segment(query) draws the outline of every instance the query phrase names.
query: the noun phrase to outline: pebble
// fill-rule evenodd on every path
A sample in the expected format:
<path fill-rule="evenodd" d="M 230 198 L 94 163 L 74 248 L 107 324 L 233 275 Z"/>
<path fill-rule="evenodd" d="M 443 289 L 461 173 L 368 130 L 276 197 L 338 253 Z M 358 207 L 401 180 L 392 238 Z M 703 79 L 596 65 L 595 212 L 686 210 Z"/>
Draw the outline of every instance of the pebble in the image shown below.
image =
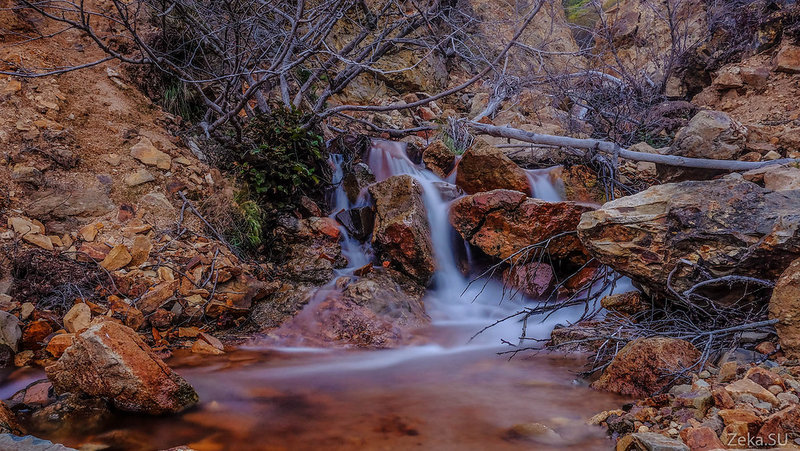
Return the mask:
<path fill-rule="evenodd" d="M 707 379 L 711 377 L 711 373 L 707 370 L 702 370 L 698 375 L 699 378 L 702 379 Z"/>

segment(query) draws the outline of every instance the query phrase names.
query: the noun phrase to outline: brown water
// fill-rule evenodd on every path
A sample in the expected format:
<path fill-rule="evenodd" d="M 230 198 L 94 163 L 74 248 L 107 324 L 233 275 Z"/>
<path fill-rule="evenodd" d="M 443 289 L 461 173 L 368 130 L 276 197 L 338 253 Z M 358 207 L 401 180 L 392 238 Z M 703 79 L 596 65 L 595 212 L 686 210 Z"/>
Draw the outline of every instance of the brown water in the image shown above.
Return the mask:
<path fill-rule="evenodd" d="M 584 425 L 585 420 L 601 410 L 619 407 L 624 399 L 595 391 L 575 382 L 573 373 L 581 361 L 546 355 L 508 360 L 485 348 L 455 348 L 447 350 L 434 345 L 390 351 L 315 351 L 286 353 L 262 350 L 244 350 L 217 357 L 191 355 L 175 357 L 170 363 L 197 388 L 201 398 L 201 406 L 180 416 L 153 418 L 122 415 L 93 435 L 76 435 L 63 431 L 43 437 L 75 447 L 91 443 L 111 445 L 114 449 L 158 450 L 185 444 L 197 450 L 265 450 L 348 449 L 383 450 L 420 449 L 465 450 L 478 449 L 604 450 L 613 448 L 601 429 Z M 544 423 L 561 435 L 529 440 L 509 438 L 507 430 L 518 423 Z"/>

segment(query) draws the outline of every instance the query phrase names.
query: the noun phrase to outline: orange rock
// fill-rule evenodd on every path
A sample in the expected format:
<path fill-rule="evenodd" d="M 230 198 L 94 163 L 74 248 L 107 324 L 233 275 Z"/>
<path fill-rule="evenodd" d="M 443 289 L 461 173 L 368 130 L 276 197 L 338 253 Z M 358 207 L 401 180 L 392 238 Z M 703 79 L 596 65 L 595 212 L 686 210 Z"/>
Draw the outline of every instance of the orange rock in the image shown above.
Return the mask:
<path fill-rule="evenodd" d="M 163 282 L 153 287 L 146 293 L 142 296 L 137 304 L 137 308 L 145 315 L 149 315 L 164 304 L 169 299 L 175 295 L 175 291 L 178 285 L 176 280 L 171 282 Z"/>
<path fill-rule="evenodd" d="M 23 331 L 22 338 L 22 346 L 26 349 L 36 350 L 42 348 L 47 338 L 53 331 L 52 327 L 48 321 L 42 320 L 36 320 L 38 321 L 33 321 L 27 325 Z"/>
<path fill-rule="evenodd" d="M 66 334 L 61 334 L 53 336 L 48 343 L 46 350 L 51 355 L 56 359 L 60 358 L 63 353 L 68 347 L 72 345 L 74 339 L 74 335 L 68 333 Z"/>
<path fill-rule="evenodd" d="M 132 258 L 126 246 L 121 244 L 114 247 L 99 264 L 108 271 L 115 271 L 123 268 L 129 264 Z"/>
<path fill-rule="evenodd" d="M 193 353 L 199 354 L 216 355 L 220 355 L 225 352 L 211 345 L 207 342 L 201 339 L 197 339 L 194 343 L 191 349 Z"/>

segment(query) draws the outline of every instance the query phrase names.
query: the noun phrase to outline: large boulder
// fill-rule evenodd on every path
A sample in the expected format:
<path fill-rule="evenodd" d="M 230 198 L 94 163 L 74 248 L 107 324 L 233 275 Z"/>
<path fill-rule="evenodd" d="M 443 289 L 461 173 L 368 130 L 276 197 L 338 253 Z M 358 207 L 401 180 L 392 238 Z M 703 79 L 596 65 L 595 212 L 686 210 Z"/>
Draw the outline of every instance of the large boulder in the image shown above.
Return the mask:
<path fill-rule="evenodd" d="M 428 285 L 435 270 L 430 228 L 423 199 L 423 188 L 417 180 L 407 175 L 391 177 L 369 187 L 369 191 L 375 202 L 375 219 L 372 243 L 385 261 L 389 261 L 394 267 L 407 274 L 423 285 Z"/>
<path fill-rule="evenodd" d="M 488 255 L 501 259 L 505 259 L 526 246 L 545 240 L 563 232 L 575 231 L 582 214 L 592 210 L 592 207 L 571 202 L 548 202 L 531 198 L 519 191 L 503 190 L 495 190 L 463 197 L 451 203 L 450 222 L 462 237 Z M 579 263 L 586 261 L 586 253 L 575 234 L 567 234 L 552 241 L 549 247 L 550 253 L 555 259 L 569 259 Z"/>
<path fill-rule="evenodd" d="M 440 140 L 436 140 L 424 149 L 422 159 L 426 167 L 439 177 L 445 179 L 455 166 L 455 154 Z"/>
<path fill-rule="evenodd" d="M 650 296 L 672 295 L 666 281 L 671 278 L 671 288 L 679 292 L 684 292 L 698 283 L 713 278 L 729 275 L 751 276 L 761 279 L 775 280 L 800 253 L 800 191 L 772 192 L 733 176 L 718 180 L 659 185 L 634 195 L 608 202 L 599 209 L 584 214 L 578 226 L 578 233 L 584 246 L 603 263 L 631 278 Z M 709 295 L 722 304 L 738 300 L 740 293 L 725 287 Z"/>
<path fill-rule="evenodd" d="M 692 344 L 687 341 L 663 337 L 640 338 L 630 342 L 617 354 L 598 380 L 592 383 L 592 388 L 637 397 L 647 397 L 661 390 L 674 381 L 674 374 L 697 363 L 701 354 Z"/>
<path fill-rule="evenodd" d="M 527 173 L 510 159 L 500 150 L 479 139 L 465 152 L 458 164 L 456 176 L 456 185 L 469 194 L 473 194 L 498 189 L 514 190 L 529 193 L 530 189 Z"/>
<path fill-rule="evenodd" d="M 118 409 L 155 415 L 180 412 L 198 403 L 198 396 L 192 386 L 160 360 L 132 329 L 109 320 L 93 325 L 76 337 L 72 346 L 68 348 L 57 362 L 45 369 L 57 393 L 83 393 L 91 396 L 106 398 Z"/>
<path fill-rule="evenodd" d="M 800 259 L 793 262 L 780 276 L 774 288 L 769 304 L 769 319 L 777 319 L 776 328 L 784 354 L 789 358 L 795 359 L 800 358 Z"/>

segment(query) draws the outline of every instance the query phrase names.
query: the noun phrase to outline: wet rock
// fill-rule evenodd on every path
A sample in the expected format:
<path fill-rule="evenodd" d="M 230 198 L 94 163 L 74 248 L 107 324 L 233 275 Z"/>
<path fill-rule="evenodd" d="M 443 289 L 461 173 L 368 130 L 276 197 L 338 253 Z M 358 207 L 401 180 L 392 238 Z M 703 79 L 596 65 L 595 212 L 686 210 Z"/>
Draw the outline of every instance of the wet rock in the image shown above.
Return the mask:
<path fill-rule="evenodd" d="M 304 306 L 308 304 L 314 294 L 315 288 L 305 284 L 299 284 L 283 283 L 278 286 L 276 290 L 262 301 L 255 304 L 252 310 L 250 317 L 261 329 L 271 329 L 276 327 L 299 312 Z"/>
<path fill-rule="evenodd" d="M 691 343 L 675 339 L 658 337 L 656 338 L 639 338 L 629 343 L 618 353 L 599 379 L 592 383 L 592 388 L 638 397 L 648 396 L 666 387 L 672 380 L 669 374 L 693 366 L 700 357 L 700 353 Z"/>
<path fill-rule="evenodd" d="M 711 278 L 732 274 L 775 280 L 800 254 L 800 217 L 796 213 L 800 207 L 800 192 L 770 192 L 752 183 L 733 178 L 719 180 L 659 185 L 637 194 L 606 203 L 601 209 L 584 214 L 577 228 L 582 244 L 601 262 L 630 277 L 650 296 L 668 295 L 667 280 L 672 272 L 672 288 L 681 293 L 707 278 L 702 272 L 707 272 Z M 698 291 L 723 305 L 740 300 L 742 291 L 727 286 L 723 287 L 710 286 Z M 695 269 L 692 264 L 698 265 L 703 271 Z"/>
<path fill-rule="evenodd" d="M 422 160 L 426 168 L 432 171 L 434 174 L 443 179 L 451 172 L 455 165 L 455 154 L 440 140 L 436 140 L 423 150 Z"/>
<path fill-rule="evenodd" d="M 358 207 L 347 210 L 343 210 L 337 213 L 335 217 L 339 223 L 343 225 L 347 231 L 349 235 L 358 240 L 363 241 L 372 233 L 374 225 L 374 212 L 372 208 L 368 207 Z"/>
<path fill-rule="evenodd" d="M 640 291 L 632 291 L 631 292 L 609 295 L 604 297 L 601 301 L 601 306 L 606 309 L 611 311 L 628 315 L 634 315 L 648 309 L 648 307 L 642 299 Z"/>
<path fill-rule="evenodd" d="M 549 292 L 554 287 L 555 281 L 555 277 L 552 268 L 549 264 L 536 262 L 531 262 L 519 265 L 515 265 L 503 271 L 502 277 L 503 283 L 508 285 L 530 298 L 536 299 L 540 298 Z"/>
<path fill-rule="evenodd" d="M 31 429 L 43 434 L 61 436 L 80 435 L 98 432 L 108 423 L 112 416 L 108 403 L 104 399 L 88 397 L 78 394 L 66 394 L 38 409 L 34 409 L 32 414 L 27 421 Z"/>
<path fill-rule="evenodd" d="M 550 238 L 560 233 L 574 231 L 583 213 L 593 208 L 571 202 L 548 202 L 531 198 L 520 192 L 507 190 L 496 190 L 487 192 L 463 197 L 451 203 L 450 222 L 459 234 L 471 244 L 479 248 L 488 255 L 502 259 L 507 258 L 524 247 Z M 549 247 L 550 254 L 557 259 L 568 259 L 581 264 L 587 260 L 585 252 L 576 235 L 570 234 L 553 240 Z"/>
<path fill-rule="evenodd" d="M 506 433 L 506 437 L 512 439 L 554 444 L 564 441 L 563 438 L 557 433 L 546 425 L 539 423 L 523 423 L 512 426 Z"/>
<path fill-rule="evenodd" d="M 526 172 L 509 159 L 501 150 L 493 147 L 483 140 L 478 139 L 464 154 L 459 162 L 456 178 L 456 185 L 469 194 L 472 194 L 499 189 L 514 190 L 526 193 L 531 192 Z"/>
<path fill-rule="evenodd" d="M 779 320 L 775 326 L 783 351 L 788 358 L 800 358 L 800 259 L 792 262 L 790 266 L 779 277 L 773 290 L 772 296 L 769 302 L 769 318 Z"/>
<path fill-rule="evenodd" d="M 77 333 L 89 327 L 92 315 L 91 309 L 86 303 L 78 303 L 73 306 L 65 315 L 63 319 L 64 327 L 69 333 Z"/>
<path fill-rule="evenodd" d="M 375 202 L 375 223 L 373 235 L 373 244 L 384 260 L 389 261 L 392 265 L 424 285 L 428 284 L 434 272 L 434 260 L 430 229 L 422 196 L 422 186 L 413 178 L 406 175 L 391 177 L 369 187 L 369 191 Z"/>
<path fill-rule="evenodd" d="M 359 198 L 360 194 L 366 187 L 375 182 L 375 177 L 368 165 L 361 163 L 356 163 L 348 173 L 346 173 L 342 181 L 344 189 L 351 204 L 355 204 Z"/>
<path fill-rule="evenodd" d="M 423 290 L 407 276 L 388 270 L 378 268 L 358 279 L 346 277 L 338 279 L 336 284 L 340 289 L 321 290 L 313 294 L 318 299 L 299 315 L 283 324 L 275 334 L 279 336 L 294 337 L 299 335 L 317 344 L 336 343 L 369 348 L 388 348 L 409 343 L 413 338 L 411 331 L 426 325 L 429 321 L 422 304 Z"/>
<path fill-rule="evenodd" d="M 171 165 L 171 157 L 167 154 L 158 150 L 148 138 L 142 137 L 138 143 L 131 148 L 130 152 L 131 156 L 135 158 L 144 164 L 150 166 L 154 166 L 164 170 L 169 170 Z"/>
<path fill-rule="evenodd" d="M 0 434 L 0 449 L 3 449 L 19 451 L 77 451 L 60 444 L 55 444 L 47 440 L 40 439 L 29 435 L 27 436 L 21 436 L 9 434 Z"/>
<path fill-rule="evenodd" d="M 19 351 L 19 344 L 22 337 L 22 332 L 18 318 L 10 313 L 4 311 L 0 311 L 0 344 L 5 345 L 15 352 Z"/>
<path fill-rule="evenodd" d="M 596 204 L 604 204 L 607 200 L 606 190 L 598 178 L 596 172 L 585 165 L 572 165 L 570 166 L 563 166 L 552 170 L 550 174 L 552 184 L 556 186 L 563 185 L 564 194 L 566 200 L 591 203 Z"/>
<path fill-rule="evenodd" d="M 456 199 L 464 195 L 464 191 L 460 189 L 457 185 L 442 181 L 433 182 L 434 187 L 438 190 L 441 197 L 443 201 L 448 202 Z"/>
<path fill-rule="evenodd" d="M 112 321 L 105 321 L 92 326 L 76 337 L 74 343 L 56 363 L 45 369 L 57 393 L 84 393 L 91 396 L 107 398 L 116 408 L 133 412 L 152 414 L 176 413 L 194 405 L 198 400 L 197 394 L 189 384 L 159 359 L 132 329 Z"/>

